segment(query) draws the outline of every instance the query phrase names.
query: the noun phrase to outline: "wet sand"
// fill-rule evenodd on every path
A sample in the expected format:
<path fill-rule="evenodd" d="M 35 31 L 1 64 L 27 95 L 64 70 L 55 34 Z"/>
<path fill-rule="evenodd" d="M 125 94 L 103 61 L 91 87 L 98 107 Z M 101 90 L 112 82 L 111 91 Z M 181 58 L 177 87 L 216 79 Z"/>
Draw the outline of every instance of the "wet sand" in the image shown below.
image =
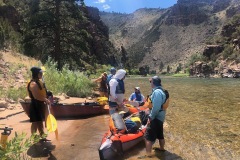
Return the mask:
<path fill-rule="evenodd" d="M 80 118 L 82 119 L 72 119 L 68 120 L 64 119 L 57 119 L 58 124 L 59 140 L 56 140 L 54 133 L 49 133 L 47 138 L 51 140 L 51 142 L 38 143 L 29 148 L 26 154 L 34 159 L 49 160 L 78 160 L 82 159 L 87 160 L 99 160 L 98 149 L 103 135 L 108 129 L 109 115 L 99 115 L 99 116 Z M 30 124 L 29 119 L 26 114 L 23 112 L 12 116 L 0 120 L 1 128 L 6 126 L 13 128 L 12 134 L 9 137 L 9 141 L 14 135 L 14 131 L 19 133 L 23 132 L 27 133 L 27 137 L 31 135 L 30 130 L 31 122 Z M 118 159 L 124 159 L 133 160 L 145 154 L 145 147 L 144 140 L 131 150 L 125 153 L 124 157 Z M 169 150 L 163 153 L 162 152 L 156 153 L 156 157 L 150 158 L 154 160 L 161 159 L 167 160 L 178 159 L 182 159 L 181 157 L 173 153 Z M 165 125 L 165 128 L 169 127 Z M 155 146 L 157 147 L 157 143 Z"/>

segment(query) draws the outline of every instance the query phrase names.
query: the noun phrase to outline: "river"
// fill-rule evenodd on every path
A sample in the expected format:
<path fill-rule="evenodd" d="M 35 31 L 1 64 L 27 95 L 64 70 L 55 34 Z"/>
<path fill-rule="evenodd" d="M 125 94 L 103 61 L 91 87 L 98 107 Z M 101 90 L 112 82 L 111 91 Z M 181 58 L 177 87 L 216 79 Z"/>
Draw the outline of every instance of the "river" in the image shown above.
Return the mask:
<path fill-rule="evenodd" d="M 170 95 L 170 105 L 167 111 L 165 126 L 164 130 L 166 143 L 165 147 L 167 151 L 163 153 L 157 153 L 157 156 L 151 159 L 173 160 L 171 159 L 193 159 L 202 160 L 209 159 L 214 160 L 223 159 L 240 160 L 240 95 L 239 93 L 240 79 L 210 79 L 162 77 L 162 81 L 163 87 L 169 91 Z M 109 115 L 100 115 L 102 116 L 91 117 L 74 121 L 72 125 L 71 134 L 66 130 L 66 135 L 62 135 L 63 139 L 53 153 L 58 160 L 70 160 L 75 159 L 98 160 L 98 149 L 102 136 L 108 128 Z M 142 92 L 145 96 L 151 92 L 150 83 L 147 77 L 139 78 L 126 78 L 125 82 L 126 88 L 126 97 L 130 95 L 134 90 L 134 86 L 139 86 Z M 130 151 L 126 152 L 123 159 L 131 160 L 145 154 L 145 150 L 144 141 Z"/>

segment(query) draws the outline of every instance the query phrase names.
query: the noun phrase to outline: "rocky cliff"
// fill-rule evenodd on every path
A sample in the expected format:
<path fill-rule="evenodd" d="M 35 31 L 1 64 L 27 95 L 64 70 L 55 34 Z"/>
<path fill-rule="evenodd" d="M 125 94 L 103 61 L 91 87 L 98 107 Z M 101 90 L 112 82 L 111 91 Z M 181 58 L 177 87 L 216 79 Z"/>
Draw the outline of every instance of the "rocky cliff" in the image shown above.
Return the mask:
<path fill-rule="evenodd" d="M 101 17 L 104 23 L 109 27 L 110 39 L 118 49 L 122 45 L 128 54 L 127 54 L 133 67 L 137 67 L 148 66 L 152 71 L 161 72 L 165 72 L 169 66 L 171 72 L 175 72 L 179 65 L 184 66 L 188 65 L 189 61 L 194 54 L 204 54 L 206 46 L 210 44 L 215 45 L 219 45 L 215 42 L 214 37 L 221 36 L 222 28 L 228 22 L 229 18 L 239 13 L 239 8 L 240 0 L 178 0 L 177 4 L 167 9 L 140 9 L 131 14 L 101 13 Z"/>

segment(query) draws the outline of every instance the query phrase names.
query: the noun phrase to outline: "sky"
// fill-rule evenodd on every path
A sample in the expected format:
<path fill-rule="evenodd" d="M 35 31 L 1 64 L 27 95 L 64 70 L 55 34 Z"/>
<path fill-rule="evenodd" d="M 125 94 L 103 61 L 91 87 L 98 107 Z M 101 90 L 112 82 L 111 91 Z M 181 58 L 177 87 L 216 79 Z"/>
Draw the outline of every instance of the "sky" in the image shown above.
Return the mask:
<path fill-rule="evenodd" d="M 138 9 L 141 8 L 167 8 L 172 6 L 177 3 L 177 0 L 84 0 L 86 6 L 96 7 L 101 11 L 111 12 L 126 13 L 132 13 Z"/>

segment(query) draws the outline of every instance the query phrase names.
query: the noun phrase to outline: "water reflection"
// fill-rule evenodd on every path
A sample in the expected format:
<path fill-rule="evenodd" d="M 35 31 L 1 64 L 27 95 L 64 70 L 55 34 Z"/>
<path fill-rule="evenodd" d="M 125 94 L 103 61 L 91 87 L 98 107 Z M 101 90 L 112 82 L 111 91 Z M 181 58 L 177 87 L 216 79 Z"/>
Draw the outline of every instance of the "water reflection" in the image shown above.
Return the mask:
<path fill-rule="evenodd" d="M 162 153 L 156 153 L 156 157 L 151 159 L 171 160 L 176 159 L 195 159 L 199 160 L 212 159 L 228 159 L 235 160 L 240 159 L 240 95 L 239 93 L 240 79 L 206 79 L 184 78 L 180 78 L 162 77 L 163 86 L 170 92 L 170 105 L 167 112 L 165 127 L 166 152 Z M 98 150 L 103 134 L 108 130 L 109 115 L 102 115 L 83 119 L 75 120 L 71 127 L 64 132 L 61 136 L 63 141 L 53 153 L 58 159 L 88 159 L 99 160 Z M 145 96 L 151 92 L 151 87 L 147 77 L 143 78 L 128 78 L 125 80 L 126 88 L 126 97 L 130 96 L 136 86 L 140 87 L 142 92 Z M 143 142 L 131 150 L 125 153 L 123 159 L 132 160 L 140 156 L 145 154 L 145 146 Z"/>
<path fill-rule="evenodd" d="M 167 122 L 168 126 L 165 130 L 166 142 L 166 148 L 171 150 L 170 151 L 188 159 L 240 159 L 240 98 L 239 89 L 240 83 L 239 79 L 206 79 L 184 78 L 175 78 L 163 77 L 162 80 L 163 85 L 170 93 L 170 99 L 171 101 L 170 106 L 167 112 Z M 148 94 L 150 90 L 150 86 L 147 79 L 140 78 L 138 79 L 128 79 L 126 85 L 129 89 L 136 85 L 140 86 L 144 95 Z"/>

